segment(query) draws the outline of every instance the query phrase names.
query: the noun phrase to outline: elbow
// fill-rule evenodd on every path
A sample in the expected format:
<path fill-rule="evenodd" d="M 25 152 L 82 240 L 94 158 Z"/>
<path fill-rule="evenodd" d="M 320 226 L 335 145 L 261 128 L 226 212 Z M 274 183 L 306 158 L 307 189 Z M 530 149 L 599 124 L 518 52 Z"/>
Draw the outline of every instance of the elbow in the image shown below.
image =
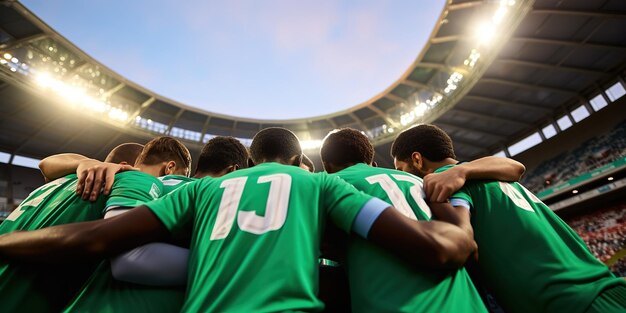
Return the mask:
<path fill-rule="evenodd" d="M 434 266 L 438 268 L 447 269 L 456 269 L 464 265 L 469 257 L 471 255 L 477 250 L 477 246 L 474 240 L 466 234 L 460 234 L 453 239 L 449 238 L 444 238 L 440 240 L 435 248 L 434 255 Z"/>
<path fill-rule="evenodd" d="M 514 170 L 515 172 L 517 177 L 517 181 L 521 180 L 526 170 L 525 166 L 522 163 L 518 162 L 516 163 Z"/>

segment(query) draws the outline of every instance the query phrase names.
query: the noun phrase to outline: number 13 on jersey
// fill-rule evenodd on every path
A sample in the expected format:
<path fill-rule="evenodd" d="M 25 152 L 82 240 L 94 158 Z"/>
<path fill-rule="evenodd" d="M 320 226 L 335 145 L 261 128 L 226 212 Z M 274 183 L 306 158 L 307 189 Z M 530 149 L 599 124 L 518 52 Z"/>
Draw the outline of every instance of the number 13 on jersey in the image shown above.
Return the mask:
<path fill-rule="evenodd" d="M 229 233 L 236 216 L 238 227 L 243 231 L 259 235 L 274 230 L 280 229 L 284 224 L 286 219 L 292 179 L 288 174 L 275 174 L 258 177 L 257 184 L 270 183 L 269 193 L 267 198 L 265 216 L 259 216 L 253 211 L 242 210 L 237 214 L 244 188 L 248 177 L 241 177 L 224 180 L 219 187 L 224 189 L 213 230 L 210 239 L 217 240 L 225 238 Z"/>

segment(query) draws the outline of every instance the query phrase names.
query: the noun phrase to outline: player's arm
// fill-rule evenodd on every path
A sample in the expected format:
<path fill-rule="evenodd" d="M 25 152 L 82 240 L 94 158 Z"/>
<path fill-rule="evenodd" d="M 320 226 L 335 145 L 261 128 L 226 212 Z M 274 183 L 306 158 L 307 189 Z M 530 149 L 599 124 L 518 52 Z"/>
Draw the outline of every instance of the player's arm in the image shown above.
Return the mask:
<path fill-rule="evenodd" d="M 45 263 L 59 263 L 80 262 L 86 259 L 99 259 L 112 256 L 146 243 L 165 240 L 170 234 L 164 225 L 148 207 L 140 206 L 125 214 L 108 219 L 88 222 L 62 225 L 33 231 L 15 232 L 0 236 L 0 260 Z"/>
<path fill-rule="evenodd" d="M 435 268 L 457 268 L 463 265 L 469 256 L 476 251 L 476 243 L 467 233 L 457 226 L 448 223 L 436 221 L 417 221 L 408 218 L 392 207 L 386 207 L 385 202 L 375 199 L 367 203 L 361 210 L 357 216 L 352 227 L 353 232 L 379 245 L 413 264 Z M 378 205 L 376 200 L 382 202 Z"/>
<path fill-rule="evenodd" d="M 454 206 L 447 202 L 430 202 L 429 205 L 434 219 L 452 224 L 457 226 L 462 229 L 467 233 L 470 238 L 473 238 L 473 228 L 470 221 L 470 212 L 469 207 L 459 206 Z"/>
<path fill-rule="evenodd" d="M 449 169 L 443 172 L 430 174 L 424 177 L 424 189 L 427 199 L 433 202 L 445 202 L 453 193 L 461 188 L 467 179 L 487 179 L 503 181 L 518 181 L 526 170 L 523 164 L 512 159 L 493 156 L 488 156 L 469 162 L 460 164 Z"/>
<path fill-rule="evenodd" d="M 127 164 L 120 164 L 106 163 L 77 154 L 68 153 L 50 156 L 39 162 L 39 167 L 46 180 L 51 180 L 74 173 L 76 173 L 78 178 L 77 192 L 83 199 L 96 200 L 101 191 L 106 195 L 110 193 L 114 180 L 114 175 L 119 172 L 130 170 L 139 170 Z M 104 189 L 101 188 L 104 184 Z"/>
<path fill-rule="evenodd" d="M 185 285 L 187 280 L 187 265 L 189 250 L 170 244 L 160 243 L 150 243 L 130 250 L 110 259 L 112 275 L 115 279 L 128 282 L 147 285 L 162 286 Z M 105 215 L 105 220 L 129 211 L 131 208 L 122 208 L 118 207 L 108 211 Z"/>
<path fill-rule="evenodd" d="M 47 182 L 76 172 L 79 162 L 85 160 L 90 159 L 82 155 L 71 153 L 64 153 L 50 156 L 45 158 L 39 162 L 39 168 Z"/>

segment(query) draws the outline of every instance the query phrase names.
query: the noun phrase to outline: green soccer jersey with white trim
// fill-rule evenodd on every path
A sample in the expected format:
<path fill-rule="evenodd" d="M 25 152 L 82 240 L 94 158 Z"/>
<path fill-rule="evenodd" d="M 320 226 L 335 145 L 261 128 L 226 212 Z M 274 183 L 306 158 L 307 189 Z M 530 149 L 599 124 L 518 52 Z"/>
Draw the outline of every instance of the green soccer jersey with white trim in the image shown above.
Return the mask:
<path fill-rule="evenodd" d="M 86 284 L 64 311 L 67 312 L 174 312 L 180 309 L 185 292 L 180 288 L 156 287 L 117 281 L 112 275 L 109 260 L 101 262 L 98 268 L 91 276 Z M 142 172 L 130 171 L 116 174 L 114 183 L 106 208 L 119 207 L 127 208 L 143 204 L 159 197 L 165 189 L 160 179 Z"/>
<path fill-rule="evenodd" d="M 14 263 L 0 262 L 0 304 L 2 311 L 11 312 L 58 312 L 80 288 L 87 279 L 96 266 L 98 262 L 86 262 L 64 266 L 49 266 L 45 265 L 31 266 Z M 102 211 L 105 201 L 105 197 L 101 196 L 94 202 L 82 200 L 76 193 L 77 178 L 75 174 L 71 174 L 48 183 L 34 190 L 7 218 L 0 226 L 0 234 L 18 230 L 34 230 L 56 225 L 95 220 L 103 217 Z"/>
<path fill-rule="evenodd" d="M 462 268 L 454 271 L 442 271 L 429 268 L 417 269 L 380 248 L 359 237 L 351 236 L 348 242 L 347 265 L 353 312 L 488 312 L 466 271 Z M 404 215 L 414 220 L 429 221 L 432 214 L 424 199 L 423 186 L 421 178 L 396 170 L 374 167 L 361 163 L 347 168 L 335 174 L 362 191 L 390 203 Z"/>
<path fill-rule="evenodd" d="M 203 179 L 186 185 L 163 198 L 147 204 L 168 229 L 173 230 L 190 220 L 194 225 L 189 260 L 189 279 L 183 312 L 206 312 L 313 311 L 322 309 L 323 305 L 316 296 L 317 291 L 320 236 L 328 216 L 343 230 L 350 231 L 353 221 L 360 210 L 372 197 L 360 192 L 337 177 L 332 177 L 324 173 L 311 174 L 297 167 L 273 163 L 264 163 L 248 169 L 239 170 L 219 178 Z"/>
<path fill-rule="evenodd" d="M 188 183 L 192 182 L 196 180 L 196 178 L 189 177 L 180 175 L 168 175 L 160 177 L 159 178 L 163 184 L 164 188 L 164 190 L 163 194 L 165 195 L 175 190 Z"/>
<path fill-rule="evenodd" d="M 467 201 L 471 208 L 471 222 L 474 229 L 474 236 L 479 248 L 479 266 L 487 286 L 507 312 L 583 312 L 598 295 L 604 290 L 617 285 L 625 285 L 624 280 L 616 278 L 609 269 L 591 254 L 584 243 L 572 229 L 534 195 L 517 182 L 511 183 L 495 181 L 479 180 L 468 181 L 462 189 L 453 195 L 452 199 L 461 199 Z M 437 170 L 438 173 L 451 167 L 447 166 Z"/>

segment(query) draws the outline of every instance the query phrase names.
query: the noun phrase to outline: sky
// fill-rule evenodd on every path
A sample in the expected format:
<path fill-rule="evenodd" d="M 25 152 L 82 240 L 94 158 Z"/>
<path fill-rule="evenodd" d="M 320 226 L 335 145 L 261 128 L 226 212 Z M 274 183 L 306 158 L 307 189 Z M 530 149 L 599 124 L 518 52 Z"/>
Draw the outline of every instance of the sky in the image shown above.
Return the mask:
<path fill-rule="evenodd" d="M 187 1 L 141 0 L 126 1 L 114 0 L 68 0 L 46 1 L 22 0 L 23 4 L 54 29 L 92 57 L 128 79 L 162 96 L 211 112 L 260 119 L 283 119 L 311 117 L 336 112 L 360 104 L 386 89 L 404 73 L 421 52 L 445 3 L 441 0 L 418 0 L 396 1 L 362 0 L 358 1 L 260 0 Z"/>

